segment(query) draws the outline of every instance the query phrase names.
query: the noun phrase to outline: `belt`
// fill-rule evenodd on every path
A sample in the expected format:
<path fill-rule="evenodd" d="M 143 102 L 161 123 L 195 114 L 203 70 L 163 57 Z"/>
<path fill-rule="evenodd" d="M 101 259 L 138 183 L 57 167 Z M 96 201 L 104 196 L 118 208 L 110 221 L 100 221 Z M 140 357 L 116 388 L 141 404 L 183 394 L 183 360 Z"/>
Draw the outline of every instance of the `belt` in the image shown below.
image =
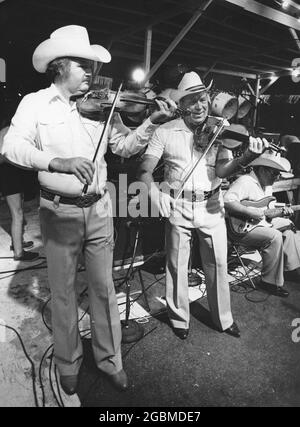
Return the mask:
<path fill-rule="evenodd" d="M 41 197 L 47 200 L 53 201 L 56 197 L 59 197 L 58 203 L 73 205 L 75 205 L 81 208 L 85 207 L 89 207 L 99 200 L 103 197 L 106 191 L 106 189 L 103 195 L 93 193 L 82 196 L 74 197 L 67 197 L 56 194 L 44 189 L 41 189 L 41 194 L 40 192 Z"/>
<path fill-rule="evenodd" d="M 200 190 L 196 191 L 192 190 L 183 190 L 181 197 L 191 202 L 201 202 L 207 200 L 215 194 L 219 192 L 221 187 L 222 186 L 219 186 L 213 190 L 209 191 L 204 191 Z M 175 190 L 171 190 L 171 195 L 173 198 L 176 194 Z"/>

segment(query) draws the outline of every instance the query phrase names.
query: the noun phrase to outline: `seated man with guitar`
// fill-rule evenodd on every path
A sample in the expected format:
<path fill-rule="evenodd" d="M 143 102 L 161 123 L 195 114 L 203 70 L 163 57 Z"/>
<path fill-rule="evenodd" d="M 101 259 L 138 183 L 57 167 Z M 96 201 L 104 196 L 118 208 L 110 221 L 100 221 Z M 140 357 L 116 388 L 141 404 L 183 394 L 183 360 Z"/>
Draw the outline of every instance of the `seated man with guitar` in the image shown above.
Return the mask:
<path fill-rule="evenodd" d="M 283 288 L 284 282 L 284 271 L 291 271 L 295 269 L 300 278 L 300 232 L 296 232 L 294 225 L 289 218 L 300 206 L 289 207 L 282 204 L 276 204 L 276 200 L 272 195 L 272 186 L 281 171 L 288 172 L 290 168 L 290 163 L 272 150 L 268 150 L 249 164 L 254 168 L 250 173 L 240 176 L 230 187 L 224 197 L 225 207 L 229 215 L 227 223 L 229 236 L 234 240 L 246 246 L 257 248 L 261 253 L 263 265 L 261 275 L 261 287 L 265 289 L 272 294 L 286 298 L 289 294 L 287 290 Z"/>

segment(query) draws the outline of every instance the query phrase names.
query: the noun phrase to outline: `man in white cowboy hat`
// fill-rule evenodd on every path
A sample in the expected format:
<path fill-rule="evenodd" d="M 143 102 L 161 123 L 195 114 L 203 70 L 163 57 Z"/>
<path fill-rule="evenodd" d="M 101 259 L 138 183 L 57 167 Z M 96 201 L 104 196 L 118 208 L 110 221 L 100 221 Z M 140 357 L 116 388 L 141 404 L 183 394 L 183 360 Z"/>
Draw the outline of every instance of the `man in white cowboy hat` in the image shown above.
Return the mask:
<path fill-rule="evenodd" d="M 38 170 L 41 188 L 40 211 L 41 230 L 47 258 L 49 280 L 52 297 L 52 323 L 55 361 L 58 368 L 62 387 L 69 395 L 76 392 L 79 370 L 83 355 L 82 346 L 78 329 L 77 304 L 75 285 L 78 257 L 83 250 L 89 285 L 89 307 L 91 322 L 93 352 L 97 366 L 117 388 L 123 390 L 127 388 L 128 380 L 122 367 L 121 350 L 121 331 L 119 314 L 112 277 L 113 235 L 113 225 L 110 210 L 110 197 L 106 190 L 107 166 L 104 157 L 108 144 L 114 153 L 127 157 L 138 152 L 145 147 L 150 136 L 159 124 L 171 118 L 175 108 L 162 101 L 157 101 L 158 108 L 135 132 L 125 127 L 117 116 L 102 143 L 96 161 L 92 161 L 104 124 L 80 117 L 74 98 L 87 92 L 91 84 L 96 63 L 111 61 L 110 53 L 101 45 L 91 45 L 86 28 L 75 25 L 69 25 L 58 29 L 35 49 L 33 56 L 33 66 L 39 72 L 47 74 L 53 82 L 50 87 L 25 96 L 18 108 L 4 142 L 3 153 L 7 159 L 17 165 Z M 88 193 L 86 197 L 82 196 L 83 187 L 88 183 Z"/>
<path fill-rule="evenodd" d="M 172 91 L 170 96 L 186 114 L 182 117 L 160 126 L 154 133 L 149 143 L 139 173 L 140 179 L 147 184 L 153 203 L 157 205 L 162 216 L 167 217 L 166 228 L 166 248 L 167 254 L 166 277 L 166 299 L 169 318 L 174 332 L 180 339 L 186 339 L 188 335 L 190 318 L 188 292 L 188 264 L 190 252 L 190 244 L 192 229 L 196 229 L 200 244 L 200 251 L 205 277 L 208 300 L 212 318 L 216 328 L 236 337 L 241 336 L 238 327 L 232 318 L 229 287 L 227 276 L 227 254 L 226 231 L 222 195 L 220 190 L 221 178 L 232 174 L 260 154 L 266 142 L 260 139 L 251 138 L 249 148 L 241 159 L 233 159 L 231 153 L 218 144 L 213 145 L 210 151 L 200 162 L 184 186 L 183 198 L 175 201 L 171 194 L 176 195 L 176 186 L 182 183 L 186 172 L 201 156 L 216 124 L 216 119 L 208 116 L 209 108 L 208 88 L 202 82 L 198 74 L 192 71 L 184 75 L 177 89 Z M 172 193 L 161 191 L 153 185 L 153 171 L 162 156 L 165 163 L 165 182 L 170 186 Z"/>
<path fill-rule="evenodd" d="M 256 202 L 268 196 L 272 196 L 272 185 L 281 172 L 286 173 L 290 172 L 290 164 L 288 160 L 281 157 L 279 153 L 268 150 L 249 164 L 253 169 L 250 173 L 240 176 L 237 180 L 233 182 L 229 189 L 224 196 L 225 207 L 229 214 L 239 218 L 245 219 L 258 227 L 250 227 L 248 232 L 245 235 L 238 238 L 238 242 L 247 247 L 257 248 L 261 252 L 263 266 L 262 267 L 261 276 L 262 280 L 260 286 L 274 295 L 281 297 L 286 297 L 290 294 L 284 287 L 284 271 L 294 271 L 300 278 L 300 233 L 295 231 L 293 224 L 287 217 L 293 215 L 293 209 L 284 206 L 278 210 L 278 214 L 284 217 L 274 217 L 270 222 L 265 221 L 265 210 L 268 206 L 246 206 L 241 202 L 246 200 Z"/>

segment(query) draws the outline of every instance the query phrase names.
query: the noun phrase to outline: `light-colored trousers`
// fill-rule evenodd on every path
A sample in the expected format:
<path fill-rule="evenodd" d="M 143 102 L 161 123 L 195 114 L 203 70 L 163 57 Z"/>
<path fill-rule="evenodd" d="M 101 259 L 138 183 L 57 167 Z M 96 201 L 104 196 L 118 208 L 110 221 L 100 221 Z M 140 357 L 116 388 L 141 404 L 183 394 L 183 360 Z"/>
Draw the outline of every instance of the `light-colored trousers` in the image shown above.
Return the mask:
<path fill-rule="evenodd" d="M 226 228 L 224 219 L 219 215 L 219 219 L 215 225 L 209 229 L 205 228 L 205 232 L 200 228 L 195 228 L 199 239 L 200 254 L 205 277 L 208 302 L 213 322 L 219 330 L 224 330 L 231 326 L 233 320 L 231 312 L 230 297 L 230 292 L 227 273 L 227 243 Z M 180 328 L 189 328 L 190 314 L 188 292 L 188 265 L 190 253 L 190 244 L 192 229 L 184 226 L 172 224 L 167 220 L 166 227 L 166 250 L 167 254 L 166 275 L 166 297 L 168 313 L 170 321 L 173 327 Z"/>
<path fill-rule="evenodd" d="M 284 271 L 291 271 L 300 267 L 300 232 L 298 231 L 295 233 L 291 230 L 280 231 L 275 228 L 263 227 L 256 227 L 239 240 L 242 245 L 252 247 L 258 249 L 261 255 L 263 264 L 261 274 L 262 279 L 264 282 L 279 286 L 283 286 L 284 282 Z"/>
<path fill-rule="evenodd" d="M 121 350 L 121 325 L 112 276 L 113 250 L 113 224 L 112 217 L 108 213 L 110 202 L 108 193 L 101 200 L 87 208 L 80 208 L 74 205 L 59 204 L 58 208 L 54 207 L 53 202 L 41 198 L 40 207 L 40 217 L 42 237 L 45 249 L 48 267 L 48 276 L 51 293 L 52 323 L 55 361 L 61 375 L 76 375 L 79 370 L 83 355 L 82 345 L 78 328 L 78 314 L 77 297 L 75 287 L 78 259 L 82 250 L 84 255 L 88 281 L 89 309 L 91 324 L 92 347 L 96 364 L 99 369 L 109 374 L 114 374 L 122 369 Z"/>

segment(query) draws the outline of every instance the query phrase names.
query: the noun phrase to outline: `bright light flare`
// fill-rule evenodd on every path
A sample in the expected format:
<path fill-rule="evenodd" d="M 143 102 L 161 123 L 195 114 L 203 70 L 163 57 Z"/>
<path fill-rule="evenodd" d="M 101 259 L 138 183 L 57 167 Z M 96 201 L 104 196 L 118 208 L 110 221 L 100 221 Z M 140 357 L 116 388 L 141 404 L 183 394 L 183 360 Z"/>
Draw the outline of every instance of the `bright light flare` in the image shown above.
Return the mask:
<path fill-rule="evenodd" d="M 146 75 L 144 70 L 140 68 L 138 68 L 134 70 L 132 74 L 132 77 L 135 82 L 140 83 L 144 81 Z"/>
<path fill-rule="evenodd" d="M 289 5 L 289 1 L 285 0 L 282 2 L 282 7 L 283 9 L 287 9 Z"/>
<path fill-rule="evenodd" d="M 295 68 L 292 72 L 292 76 L 297 77 L 299 77 L 300 75 L 300 70 L 298 67 L 296 70 Z"/>

